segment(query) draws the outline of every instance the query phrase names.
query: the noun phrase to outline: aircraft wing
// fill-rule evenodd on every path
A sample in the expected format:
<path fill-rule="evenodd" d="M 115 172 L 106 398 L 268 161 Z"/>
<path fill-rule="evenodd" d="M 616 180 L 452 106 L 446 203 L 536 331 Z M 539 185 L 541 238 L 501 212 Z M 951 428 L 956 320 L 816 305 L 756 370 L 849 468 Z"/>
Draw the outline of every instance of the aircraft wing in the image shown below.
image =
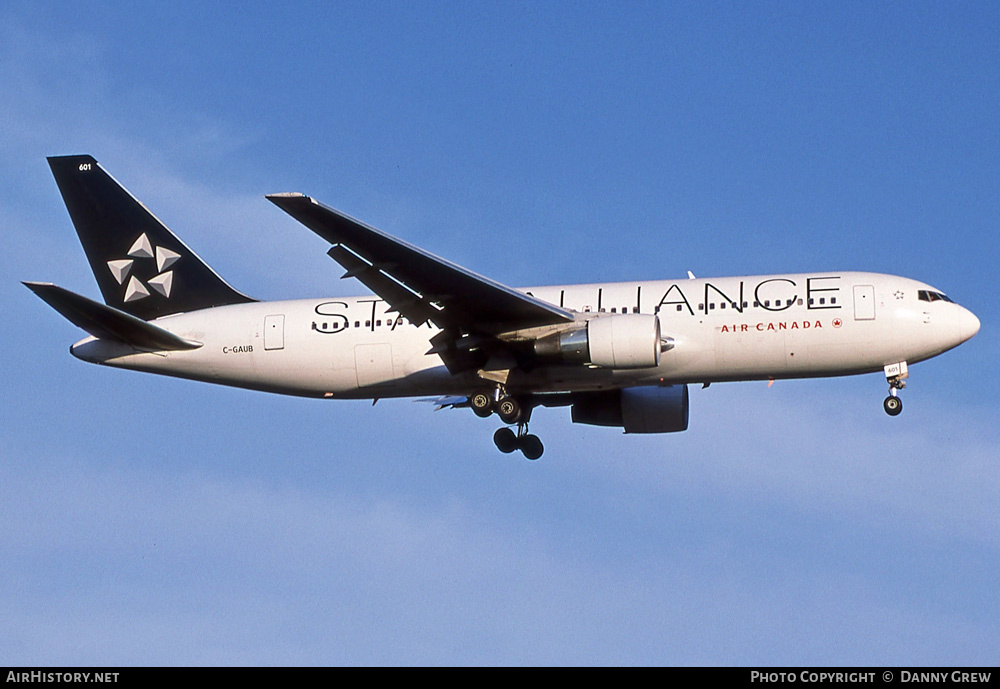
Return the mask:
<path fill-rule="evenodd" d="M 526 294 L 468 270 L 363 223 L 302 194 L 268 194 L 269 200 L 300 222 L 334 245 L 327 253 L 347 270 L 343 277 L 355 277 L 410 321 L 419 324 L 429 320 L 444 330 L 468 332 L 474 330 L 496 332 L 574 321 L 572 312 Z"/>

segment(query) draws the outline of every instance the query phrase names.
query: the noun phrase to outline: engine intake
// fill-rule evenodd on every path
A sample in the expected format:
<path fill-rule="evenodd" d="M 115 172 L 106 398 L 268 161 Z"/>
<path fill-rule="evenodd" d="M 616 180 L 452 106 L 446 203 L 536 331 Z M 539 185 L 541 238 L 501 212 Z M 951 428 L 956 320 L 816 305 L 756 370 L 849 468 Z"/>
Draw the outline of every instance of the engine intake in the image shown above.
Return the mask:
<path fill-rule="evenodd" d="M 586 327 L 541 338 L 535 341 L 534 350 L 538 356 L 558 358 L 568 362 L 585 363 L 608 368 L 627 369 L 657 367 L 662 349 L 659 320 L 656 315 L 644 314 L 621 314 L 595 317 L 586 322 Z"/>

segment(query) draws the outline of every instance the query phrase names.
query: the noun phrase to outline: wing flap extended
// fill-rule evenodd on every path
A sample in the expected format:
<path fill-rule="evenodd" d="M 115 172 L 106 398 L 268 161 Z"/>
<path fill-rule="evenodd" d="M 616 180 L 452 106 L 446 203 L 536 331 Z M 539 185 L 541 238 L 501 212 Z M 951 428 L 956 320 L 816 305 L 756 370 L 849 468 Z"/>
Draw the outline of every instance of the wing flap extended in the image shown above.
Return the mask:
<path fill-rule="evenodd" d="M 436 316 L 436 310 L 425 300 L 421 294 L 394 279 L 384 266 L 375 265 L 359 256 L 343 245 L 337 244 L 328 251 L 327 254 L 347 270 L 342 278 L 356 278 L 381 297 L 396 311 L 413 323 L 420 324 Z"/>
<path fill-rule="evenodd" d="M 458 330 L 481 329 L 496 331 L 572 322 L 574 317 L 570 311 L 518 291 L 423 250 L 320 203 L 308 196 L 293 193 L 267 195 L 268 199 L 298 221 L 334 245 L 329 255 L 347 269 L 347 276 L 357 277 L 392 307 L 418 323 L 429 319 L 441 328 Z"/>
<path fill-rule="evenodd" d="M 94 337 L 121 342 L 140 350 L 153 351 L 188 350 L 202 347 L 201 343 L 184 339 L 164 329 L 112 307 L 94 301 L 65 289 L 49 283 L 24 282 L 23 284 L 68 320 Z"/>

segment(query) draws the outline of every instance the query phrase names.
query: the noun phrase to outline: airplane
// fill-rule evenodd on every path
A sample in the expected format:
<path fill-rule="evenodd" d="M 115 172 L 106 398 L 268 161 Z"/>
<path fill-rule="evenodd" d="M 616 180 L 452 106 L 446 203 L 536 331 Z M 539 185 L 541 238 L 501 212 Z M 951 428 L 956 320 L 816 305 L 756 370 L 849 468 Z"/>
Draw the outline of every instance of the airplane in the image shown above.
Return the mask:
<path fill-rule="evenodd" d="M 493 436 L 498 450 L 538 460 L 545 448 L 527 428 L 534 408 L 569 406 L 574 423 L 621 428 L 626 433 L 676 433 L 689 427 L 689 384 L 839 376 L 883 372 L 890 390 L 882 406 L 891 417 L 900 414 L 909 365 L 941 354 L 975 336 L 981 324 L 975 315 L 932 286 L 904 277 L 863 272 L 822 272 L 699 279 L 689 272 L 684 279 L 512 288 L 434 255 L 298 193 L 267 194 L 267 199 L 332 245 L 327 254 L 374 294 L 367 296 L 261 302 L 233 289 L 88 154 L 47 158 L 103 297 L 103 304 L 49 283 L 24 282 L 32 291 L 89 336 L 71 346 L 71 354 L 87 362 L 274 393 L 329 399 L 431 398 L 441 408 L 467 407 L 480 417 L 498 416 L 503 425 Z"/>

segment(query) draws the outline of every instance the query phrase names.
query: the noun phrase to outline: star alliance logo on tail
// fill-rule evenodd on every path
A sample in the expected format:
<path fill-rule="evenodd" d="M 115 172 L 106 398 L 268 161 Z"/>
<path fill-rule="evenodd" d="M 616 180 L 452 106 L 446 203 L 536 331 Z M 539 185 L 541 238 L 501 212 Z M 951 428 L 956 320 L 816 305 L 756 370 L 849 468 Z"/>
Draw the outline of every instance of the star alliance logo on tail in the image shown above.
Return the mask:
<path fill-rule="evenodd" d="M 144 232 L 135 241 L 127 253 L 128 258 L 108 261 L 107 264 L 115 280 L 121 285 L 125 285 L 124 302 L 138 301 L 151 295 L 151 290 L 166 298 L 170 297 L 173 279 L 173 270 L 167 270 L 181 258 L 179 254 L 170 250 L 152 245 Z M 137 261 L 151 260 L 156 259 L 156 274 L 144 282 L 132 273 Z"/>

